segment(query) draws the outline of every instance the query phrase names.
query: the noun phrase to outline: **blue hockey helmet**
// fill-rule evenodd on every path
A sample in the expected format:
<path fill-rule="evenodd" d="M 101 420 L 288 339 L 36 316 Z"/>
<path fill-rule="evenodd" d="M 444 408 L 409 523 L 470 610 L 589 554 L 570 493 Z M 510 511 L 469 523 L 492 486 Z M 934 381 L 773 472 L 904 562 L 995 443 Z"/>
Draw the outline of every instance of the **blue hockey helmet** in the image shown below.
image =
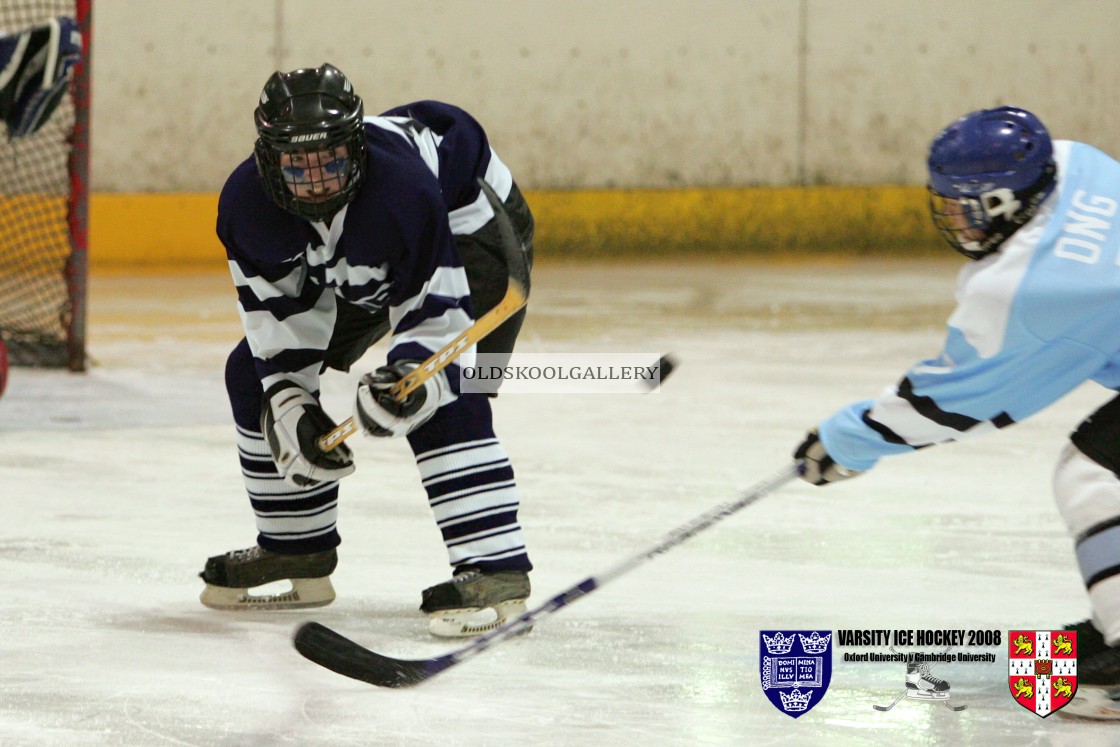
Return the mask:
<path fill-rule="evenodd" d="M 1005 106 L 969 113 L 943 129 L 931 143 L 928 159 L 930 210 L 935 225 L 953 248 L 972 259 L 980 259 L 992 253 L 1017 230 L 1032 218 L 1056 184 L 1056 169 L 1050 135 L 1037 116 L 1021 108 Z"/>
<path fill-rule="evenodd" d="M 258 137 L 255 147 L 256 164 L 266 192 L 283 209 L 307 220 L 320 221 L 328 219 L 353 199 L 365 179 L 366 165 L 363 119 L 363 103 L 344 74 L 332 65 L 325 63 L 319 67 L 273 73 L 264 86 L 254 116 Z"/>

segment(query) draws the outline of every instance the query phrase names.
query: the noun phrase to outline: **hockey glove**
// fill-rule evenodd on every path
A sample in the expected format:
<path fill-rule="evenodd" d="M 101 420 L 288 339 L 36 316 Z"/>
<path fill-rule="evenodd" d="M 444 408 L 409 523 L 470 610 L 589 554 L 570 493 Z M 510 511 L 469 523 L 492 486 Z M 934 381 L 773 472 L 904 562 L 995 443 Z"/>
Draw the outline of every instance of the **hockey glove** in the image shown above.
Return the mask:
<path fill-rule="evenodd" d="M 394 438 L 406 435 L 421 426 L 433 416 L 449 386 L 445 373 L 439 371 L 401 401 L 392 396 L 389 391 L 395 383 L 420 365 L 417 361 L 400 361 L 379 368 L 363 376 L 358 386 L 355 408 L 355 418 L 365 433 L 372 436 Z"/>
<path fill-rule="evenodd" d="M 329 452 L 324 452 L 317 446 L 317 440 L 336 426 L 321 407 L 315 397 L 294 382 L 281 381 L 268 389 L 264 395 L 261 426 L 277 469 L 287 482 L 298 487 L 309 487 L 324 482 L 337 480 L 354 472 L 351 450 L 344 443 Z"/>
<path fill-rule="evenodd" d="M 795 450 L 793 456 L 795 460 L 799 460 L 798 472 L 801 479 L 814 485 L 820 486 L 857 476 L 862 472 L 846 468 L 835 462 L 827 452 L 823 444 L 820 440 L 818 431 L 814 429 L 809 432 L 804 440 Z"/>
<path fill-rule="evenodd" d="M 7 125 L 10 138 L 22 137 L 38 131 L 48 119 L 68 90 L 73 68 L 78 62 L 82 47 L 81 35 L 75 20 L 67 17 L 59 17 L 33 27 L 16 36 L 6 37 L 0 31 L 0 60 L 3 64 L 0 80 L 5 82 L 0 89 L 0 116 Z"/>

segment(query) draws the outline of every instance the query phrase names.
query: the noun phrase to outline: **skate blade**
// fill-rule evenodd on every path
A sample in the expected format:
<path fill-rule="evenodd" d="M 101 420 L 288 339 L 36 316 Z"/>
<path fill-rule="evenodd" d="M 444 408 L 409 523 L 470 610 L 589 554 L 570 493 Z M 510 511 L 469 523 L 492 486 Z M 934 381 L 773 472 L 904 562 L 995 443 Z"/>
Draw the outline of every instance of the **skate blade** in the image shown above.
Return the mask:
<path fill-rule="evenodd" d="M 510 619 L 518 617 L 526 611 L 526 599 L 501 602 L 491 607 L 444 610 L 429 615 L 429 632 L 434 636 L 442 638 L 461 638 L 478 636 L 498 628 Z M 528 627 L 523 633 L 528 633 L 532 627 Z"/>
<path fill-rule="evenodd" d="M 222 587 L 207 584 L 200 597 L 201 603 L 208 608 L 227 611 L 300 609 L 326 606 L 335 599 L 335 592 L 328 577 L 305 579 L 290 579 L 291 588 L 285 592 L 254 594 L 253 589 Z M 266 588 L 271 585 L 253 588 Z"/>
<path fill-rule="evenodd" d="M 1089 687 L 1079 687 L 1075 696 L 1071 701 L 1057 711 L 1058 715 L 1072 719 L 1081 719 L 1099 721 L 1111 721 L 1120 720 L 1120 703 L 1109 689 Z"/>
<path fill-rule="evenodd" d="M 906 696 L 908 699 L 924 701 L 945 701 L 949 700 L 950 696 L 949 692 L 939 693 L 930 693 L 908 690 Z"/>

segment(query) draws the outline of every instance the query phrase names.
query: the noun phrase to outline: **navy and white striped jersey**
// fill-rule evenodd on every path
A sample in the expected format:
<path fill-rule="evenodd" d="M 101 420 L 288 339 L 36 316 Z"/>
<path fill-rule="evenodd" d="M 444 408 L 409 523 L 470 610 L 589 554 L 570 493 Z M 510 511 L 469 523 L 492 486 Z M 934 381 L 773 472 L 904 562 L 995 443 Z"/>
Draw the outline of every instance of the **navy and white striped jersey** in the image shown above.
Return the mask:
<path fill-rule="evenodd" d="M 823 422 L 820 427 L 821 442 L 835 461 L 853 470 L 869 470 L 881 457 L 990 431 L 1026 419 L 1090 379 L 1112 390 L 1120 387 L 1120 163 L 1091 146 L 1067 141 L 1054 142 L 1058 184 L 1037 215 L 1010 238 L 996 253 L 965 266 L 958 277 L 957 307 L 949 320 L 947 339 L 939 356 L 913 366 L 897 385 L 886 389 L 877 399 L 853 403 Z"/>
<path fill-rule="evenodd" d="M 280 379 L 289 379 L 314 392 L 334 325 L 338 302 L 349 302 L 372 312 L 388 306 L 392 333 L 388 362 L 426 359 L 472 324 L 469 286 L 452 236 L 474 232 L 492 218 L 493 212 L 476 181 L 483 176 L 504 201 L 513 186 L 511 174 L 490 147 L 482 127 L 465 111 L 444 103 L 422 100 L 365 120 L 367 179 L 353 200 L 333 217 L 330 225 L 301 219 L 277 207 L 263 189 L 252 157 L 233 170 L 220 195 L 217 227 L 238 292 L 238 308 L 257 371 L 265 389 Z M 453 388 L 448 400 L 453 400 L 458 387 L 458 365 L 446 369 Z M 474 351 L 469 351 L 459 360 L 469 366 Z"/>

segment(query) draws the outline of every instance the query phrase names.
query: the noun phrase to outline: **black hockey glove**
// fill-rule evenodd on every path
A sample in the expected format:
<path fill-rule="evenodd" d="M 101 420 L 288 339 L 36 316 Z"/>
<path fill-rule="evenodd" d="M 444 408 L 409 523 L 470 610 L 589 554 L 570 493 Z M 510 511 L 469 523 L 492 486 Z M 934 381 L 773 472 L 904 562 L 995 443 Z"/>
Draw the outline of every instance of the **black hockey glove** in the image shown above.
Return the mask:
<path fill-rule="evenodd" d="M 857 476 L 862 472 L 846 468 L 835 462 L 827 452 L 819 437 L 818 429 L 812 429 L 793 453 L 794 459 L 799 461 L 798 472 L 801 479 L 814 485 L 820 486 Z"/>
<path fill-rule="evenodd" d="M 390 394 L 391 386 L 420 365 L 417 361 L 399 361 L 379 368 L 363 376 L 358 386 L 355 407 L 355 418 L 365 433 L 373 436 L 394 438 L 408 434 L 428 421 L 440 406 L 442 398 L 449 388 L 445 373 L 441 370 L 427 380 L 423 385 L 399 401 Z"/>
<path fill-rule="evenodd" d="M 292 381 L 281 381 L 268 389 L 264 395 L 261 426 L 277 468 L 287 483 L 300 487 L 308 487 L 324 482 L 337 480 L 354 472 L 351 450 L 344 444 L 340 444 L 328 453 L 323 451 L 316 445 L 319 438 L 333 429 L 336 425 L 324 411 L 314 396 Z"/>

